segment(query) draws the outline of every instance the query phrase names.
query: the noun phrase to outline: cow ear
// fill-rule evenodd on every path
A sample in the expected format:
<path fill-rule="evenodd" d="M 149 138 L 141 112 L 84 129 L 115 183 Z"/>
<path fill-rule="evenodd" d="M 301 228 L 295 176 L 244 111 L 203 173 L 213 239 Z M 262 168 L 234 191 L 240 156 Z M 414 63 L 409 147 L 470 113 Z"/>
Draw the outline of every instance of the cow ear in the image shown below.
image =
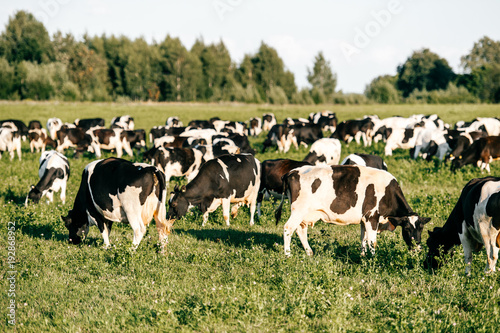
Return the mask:
<path fill-rule="evenodd" d="M 389 216 L 388 219 L 390 223 L 396 227 L 397 226 L 398 226 L 402 225 L 403 221 L 404 218 L 397 217 L 393 217 Z"/>
<path fill-rule="evenodd" d="M 181 190 L 181 192 L 186 192 L 186 186 L 184 185 L 182 185 Z"/>
<path fill-rule="evenodd" d="M 432 218 L 426 217 L 422 218 L 421 219 L 421 223 L 424 224 L 428 223 L 431 219 Z"/>
<path fill-rule="evenodd" d="M 30 188 L 33 189 L 36 187 L 33 185 L 32 184 Z"/>

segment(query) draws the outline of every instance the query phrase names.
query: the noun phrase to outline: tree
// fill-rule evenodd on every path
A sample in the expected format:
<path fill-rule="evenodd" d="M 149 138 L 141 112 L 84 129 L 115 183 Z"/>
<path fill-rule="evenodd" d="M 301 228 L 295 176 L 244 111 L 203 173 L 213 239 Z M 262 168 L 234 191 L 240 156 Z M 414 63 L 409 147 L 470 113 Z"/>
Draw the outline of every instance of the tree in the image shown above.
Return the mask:
<path fill-rule="evenodd" d="M 5 30 L 0 37 L 0 56 L 4 56 L 10 63 L 17 63 L 23 61 L 29 61 L 39 63 L 47 63 L 53 59 L 53 50 L 49 35 L 42 22 L 36 20 L 32 14 L 25 11 L 17 11 L 14 16 L 10 18 Z"/>
<path fill-rule="evenodd" d="M 432 52 L 428 49 L 424 49 L 419 51 L 415 51 L 406 61 L 403 65 L 398 66 L 397 70 L 398 76 L 396 84 L 397 88 L 402 92 L 404 97 L 409 96 L 415 89 L 420 90 L 427 90 L 446 89 L 449 82 L 453 79 L 455 75 L 445 59 Z"/>
<path fill-rule="evenodd" d="M 387 104 L 392 103 L 399 103 L 400 99 L 399 93 L 395 86 L 396 81 L 396 77 L 387 75 L 383 76 L 380 76 L 372 80 L 370 84 L 366 86 L 365 93 L 366 97 L 371 100 L 377 103 Z"/>
<path fill-rule="evenodd" d="M 0 56 L 0 99 L 4 100 L 10 98 L 15 92 L 15 68 L 9 64 L 9 62 L 4 58 Z"/>
<path fill-rule="evenodd" d="M 473 45 L 472 49 L 469 54 L 462 57 L 461 62 L 462 67 L 468 72 L 470 72 L 475 69 L 480 68 L 483 66 L 494 64 L 500 64 L 500 41 L 495 41 L 486 36 L 485 36 Z"/>
<path fill-rule="evenodd" d="M 330 100 L 335 90 L 337 82 L 337 76 L 332 71 L 330 64 L 330 62 L 326 60 L 322 52 L 319 52 L 315 59 L 314 64 L 312 69 L 308 69 L 308 74 L 307 78 L 312 87 L 315 91 L 315 95 L 322 95 L 326 100 Z"/>

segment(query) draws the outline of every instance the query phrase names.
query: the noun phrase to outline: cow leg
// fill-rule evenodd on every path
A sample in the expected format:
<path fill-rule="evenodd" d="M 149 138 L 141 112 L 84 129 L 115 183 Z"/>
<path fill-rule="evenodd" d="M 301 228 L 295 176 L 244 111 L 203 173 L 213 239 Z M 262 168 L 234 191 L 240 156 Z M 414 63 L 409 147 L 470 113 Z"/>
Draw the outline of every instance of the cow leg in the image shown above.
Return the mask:
<path fill-rule="evenodd" d="M 293 215 L 293 212 L 289 219 L 285 224 L 284 227 L 284 251 L 286 256 L 291 256 L 290 243 L 291 245 L 291 238 L 294 232 L 295 232 L 302 222 L 302 216 L 297 215 Z"/>
<path fill-rule="evenodd" d="M 66 195 L 66 191 L 67 183 L 66 181 L 63 181 L 61 185 L 61 191 L 60 198 L 63 204 L 65 204 Z"/>
<path fill-rule="evenodd" d="M 48 190 L 46 193 L 47 201 L 47 203 L 52 203 L 53 201 L 53 192 L 52 190 Z"/>
<path fill-rule="evenodd" d="M 217 209 L 221 203 L 221 200 L 219 199 L 214 199 L 210 206 L 209 206 L 205 212 L 204 211 L 203 218 L 202 227 L 206 225 L 206 223 L 208 220 L 209 214 Z M 229 212 L 228 213 L 229 215 Z"/>
<path fill-rule="evenodd" d="M 475 243 L 476 243 L 472 236 L 469 232 L 465 221 L 463 221 L 462 226 L 462 230 L 464 230 L 463 234 L 459 233 L 459 237 L 461 241 L 464 251 L 464 261 L 466 265 L 466 267 L 465 271 L 466 275 L 470 275 L 471 266 L 472 258 L 472 252 L 475 247 Z"/>
<path fill-rule="evenodd" d="M 130 157 L 133 157 L 133 152 L 131 148 L 130 143 L 128 141 L 123 143 L 123 148 Z"/>
<path fill-rule="evenodd" d="M 487 264 L 485 270 L 486 273 L 495 272 L 496 270 L 496 262 L 498 261 L 499 249 L 497 242 L 497 238 L 500 232 L 492 226 L 491 219 L 490 217 L 489 221 L 484 221 L 480 225 L 481 233 L 486 250 L 487 258 Z M 485 224 L 484 222 L 489 222 Z"/>
<path fill-rule="evenodd" d="M 312 256 L 313 254 L 313 252 L 309 245 L 307 235 L 308 225 L 304 223 L 303 222 L 296 230 L 297 234 L 308 256 Z"/>
<path fill-rule="evenodd" d="M 224 198 L 226 199 L 222 199 L 222 204 L 223 216 L 227 226 L 230 226 L 229 216 L 230 212 L 230 198 Z M 238 205 L 237 203 L 235 206 L 237 212 Z"/>
<path fill-rule="evenodd" d="M 376 239 L 377 233 L 377 229 L 373 230 L 372 225 L 372 223 L 368 221 L 361 221 L 360 226 L 361 224 L 361 237 L 362 247 L 361 254 L 362 256 L 366 255 L 367 246 L 368 247 L 369 247 L 371 254 L 375 254 Z"/>
<path fill-rule="evenodd" d="M 102 225 L 103 225 L 101 233 L 102 237 L 103 237 L 104 247 L 107 248 L 110 246 L 109 238 L 109 234 L 110 234 L 113 222 L 111 221 L 107 221 L 107 220 L 102 223 Z"/>
<path fill-rule="evenodd" d="M 254 218 L 257 205 L 256 200 L 256 198 L 253 198 L 250 203 L 250 226 L 253 226 L 254 224 Z"/>

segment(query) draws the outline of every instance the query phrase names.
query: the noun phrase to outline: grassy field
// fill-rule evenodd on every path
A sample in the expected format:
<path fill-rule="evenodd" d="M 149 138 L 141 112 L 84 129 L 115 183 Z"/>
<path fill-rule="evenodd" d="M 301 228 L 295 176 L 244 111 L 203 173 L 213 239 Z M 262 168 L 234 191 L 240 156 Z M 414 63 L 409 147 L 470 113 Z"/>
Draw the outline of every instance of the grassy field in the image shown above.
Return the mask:
<path fill-rule="evenodd" d="M 309 232 L 309 240 L 315 256 L 307 257 L 296 234 L 292 239 L 292 258 L 285 258 L 283 251 L 283 222 L 277 227 L 273 221 L 273 202 L 264 202 L 262 219 L 249 228 L 249 209 L 240 209 L 240 214 L 226 228 L 220 210 L 212 214 L 206 227 L 201 227 L 201 215 L 195 211 L 177 222 L 169 240 L 167 257 L 158 254 L 156 229 L 152 225 L 136 252 L 131 251 L 132 230 L 126 224 L 115 224 L 110 239 L 113 248 L 103 249 L 101 236 L 94 226 L 83 245 L 75 246 L 67 244 L 67 231 L 59 217 L 72 208 L 84 166 L 94 158 L 90 155 L 70 160 L 71 171 L 66 204 L 61 204 L 57 193 L 55 204 L 23 205 L 29 186 L 38 182 L 38 154 L 31 154 L 27 143 L 23 143 L 23 161 L 9 161 L 6 153 L 0 161 L 0 203 L 2 278 L 4 289 L 0 293 L 1 314 L 4 326 L 8 328 L 7 306 L 12 298 L 8 294 L 7 222 L 15 222 L 16 296 L 16 328 L 20 331 L 106 331 L 289 332 L 293 331 L 316 332 L 416 331 L 421 332 L 498 332 L 500 325 L 500 281 L 498 273 L 485 275 L 486 256 L 484 250 L 475 255 L 470 276 L 464 276 L 463 251 L 458 247 L 442 269 L 434 273 L 423 270 L 422 263 L 427 250 L 409 253 L 401 236 L 401 229 L 379 235 L 376 255 L 360 258 L 360 226 L 339 227 L 319 222 Z M 374 113 L 380 116 L 438 113 L 444 121 L 470 120 L 479 116 L 500 116 L 500 105 L 311 106 L 276 106 L 215 104 L 114 104 L 4 103 L 0 105 L 0 119 L 41 120 L 43 125 L 49 117 L 56 116 L 71 123 L 75 118 L 104 117 L 107 125 L 113 116 L 131 114 L 136 120 L 136 127 L 148 130 L 155 125 L 162 125 L 168 116 L 177 115 L 184 121 L 218 116 L 223 119 L 242 120 L 273 111 L 280 122 L 286 116 L 297 117 L 326 108 L 336 112 L 340 121 Z M 473 178 L 487 175 L 469 166 L 451 174 L 449 167 L 434 161 L 410 160 L 408 151 L 396 150 L 394 156 L 385 158 L 389 170 L 398 180 L 411 207 L 422 216 L 433 218 L 424 230 L 429 230 L 444 223 L 466 182 Z M 354 144 L 343 146 L 342 158 L 353 152 L 367 152 L 383 156 L 383 143 L 366 148 Z M 301 159 L 308 153 L 306 148 L 283 155 L 273 152 L 256 155 L 259 160 L 282 157 Z M 500 176 L 500 162 L 491 165 L 492 175 Z M 259 149 L 264 139 L 263 135 L 250 141 Z M 185 182 L 175 178 L 170 185 Z"/>

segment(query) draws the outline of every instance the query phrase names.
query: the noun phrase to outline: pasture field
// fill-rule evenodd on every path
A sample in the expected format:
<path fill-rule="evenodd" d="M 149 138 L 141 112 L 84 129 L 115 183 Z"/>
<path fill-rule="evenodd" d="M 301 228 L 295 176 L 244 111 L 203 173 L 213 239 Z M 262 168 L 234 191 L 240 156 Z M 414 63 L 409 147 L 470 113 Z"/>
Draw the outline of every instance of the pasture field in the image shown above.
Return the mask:
<path fill-rule="evenodd" d="M 410 160 L 408 151 L 396 150 L 393 156 L 385 158 L 389 170 L 398 180 L 411 207 L 422 216 L 433 218 L 424 230 L 422 252 L 409 252 L 401 236 L 401 229 L 379 235 L 375 256 L 360 257 L 360 226 L 341 227 L 319 222 L 309 232 L 309 241 L 315 256 L 307 257 L 296 234 L 292 239 L 292 257 L 285 258 L 283 250 L 283 224 L 289 215 L 289 205 L 285 204 L 284 215 L 279 226 L 275 226 L 273 202 L 264 202 L 262 219 L 250 228 L 248 208 L 241 208 L 238 216 L 226 228 L 220 209 L 211 215 L 206 227 L 201 227 L 202 215 L 195 211 L 175 223 L 173 234 L 169 237 L 168 256 L 158 254 L 157 233 L 153 224 L 136 251 L 131 250 L 132 231 L 128 225 L 115 223 L 110 238 L 112 248 L 103 249 L 101 236 L 96 227 L 91 227 L 89 237 L 80 246 L 68 245 L 66 230 L 60 218 L 72 208 L 84 166 L 95 158 L 88 153 L 79 159 L 69 158 L 71 167 L 66 204 L 62 204 L 57 193 L 54 204 L 23 205 L 30 185 L 38 183 L 38 154 L 30 154 L 28 142 L 23 142 L 23 161 L 10 161 L 6 153 L 0 161 L 0 240 L 2 289 L 0 295 L 2 327 L 31 332 L 54 331 L 89 332 L 103 331 L 232 332 L 365 332 L 369 331 L 426 332 L 498 332 L 500 328 L 500 273 L 485 275 L 486 256 L 484 250 L 475 255 L 470 276 L 464 275 L 463 252 L 460 246 L 439 271 L 434 273 L 424 270 L 422 264 L 426 254 L 427 230 L 443 225 L 455 204 L 464 185 L 472 178 L 487 176 L 469 165 L 452 174 L 447 166 L 436 161 Z M 135 118 L 136 128 L 150 129 L 153 125 L 163 125 L 168 116 L 177 115 L 184 122 L 218 116 L 223 119 L 244 121 L 267 112 L 274 112 L 279 122 L 285 117 L 306 117 L 309 113 L 327 108 L 335 112 L 340 121 L 374 113 L 380 116 L 438 113 L 446 123 L 472 119 L 479 116 L 500 116 L 500 105 L 282 106 L 215 104 L 133 104 L 35 103 L 0 103 L 0 119 L 40 120 L 44 126 L 48 118 L 55 116 L 71 123 L 75 118 L 104 117 L 107 126 L 113 116 L 129 114 Z M 8 222 L 15 222 L 16 326 L 8 325 L 7 306 L 12 298 L 8 294 Z M 384 143 L 365 148 L 354 143 L 342 145 L 342 158 L 353 152 L 366 152 L 383 156 Z M 302 147 L 285 155 L 269 151 L 255 156 L 260 160 L 279 158 L 302 159 L 309 151 Z M 266 135 L 251 139 L 252 145 L 259 151 Z M 500 176 L 500 161 L 491 164 L 491 175 Z M 173 179 L 169 186 L 186 182 L 180 179 Z"/>

